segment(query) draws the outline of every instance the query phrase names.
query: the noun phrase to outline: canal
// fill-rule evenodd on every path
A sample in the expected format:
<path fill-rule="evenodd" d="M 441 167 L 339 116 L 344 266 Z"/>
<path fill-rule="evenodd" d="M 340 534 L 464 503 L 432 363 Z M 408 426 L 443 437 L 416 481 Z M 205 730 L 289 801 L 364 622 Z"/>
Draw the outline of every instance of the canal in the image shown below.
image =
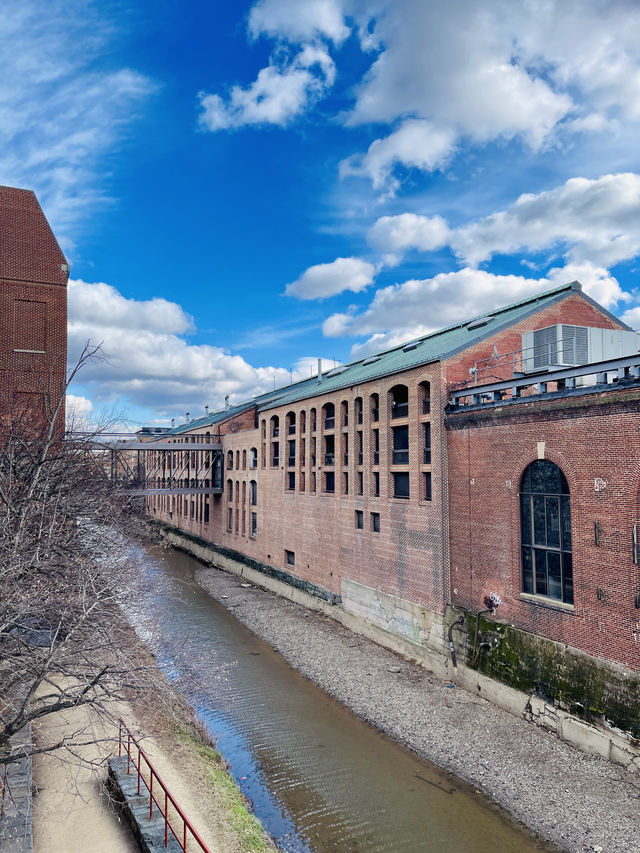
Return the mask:
<path fill-rule="evenodd" d="M 185 693 L 230 765 L 232 776 L 252 803 L 257 816 L 282 850 L 309 853 L 366 851 L 370 853 L 464 853 L 527 853 L 550 849 L 536 842 L 470 789 L 370 727 L 289 666 L 279 654 L 250 631 L 194 581 L 198 562 L 182 552 L 135 545 L 132 554 L 144 578 L 146 593 L 138 597 L 129 614 L 140 636 L 154 649 L 169 678 Z"/>

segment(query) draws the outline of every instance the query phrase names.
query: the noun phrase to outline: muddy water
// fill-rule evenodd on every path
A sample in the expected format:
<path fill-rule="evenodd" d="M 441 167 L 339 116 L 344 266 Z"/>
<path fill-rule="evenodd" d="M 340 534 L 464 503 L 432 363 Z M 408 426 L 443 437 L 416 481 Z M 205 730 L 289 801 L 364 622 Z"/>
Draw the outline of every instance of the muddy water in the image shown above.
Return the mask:
<path fill-rule="evenodd" d="M 368 726 L 301 675 L 198 586 L 193 578 L 199 563 L 180 552 L 135 547 L 135 556 L 153 592 L 140 597 L 131 615 L 139 632 L 154 647 L 167 673 L 188 696 L 230 764 L 232 774 L 280 848 L 287 851 L 394 853 L 401 851 L 432 853 L 528 853 L 545 849 L 491 808 L 479 795 Z"/>

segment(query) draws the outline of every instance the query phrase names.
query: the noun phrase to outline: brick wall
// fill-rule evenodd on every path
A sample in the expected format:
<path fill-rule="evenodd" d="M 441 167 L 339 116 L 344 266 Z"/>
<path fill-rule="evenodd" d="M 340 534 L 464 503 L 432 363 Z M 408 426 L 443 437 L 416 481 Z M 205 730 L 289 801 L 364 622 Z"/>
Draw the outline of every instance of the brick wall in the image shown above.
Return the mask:
<path fill-rule="evenodd" d="M 638 491 L 640 484 L 639 390 L 602 392 L 558 401 L 523 403 L 501 409 L 451 414 L 446 421 L 449 473 L 451 574 L 451 601 L 475 612 L 483 607 L 484 596 L 493 591 L 503 597 L 497 619 L 637 670 L 640 666 L 640 610 L 635 607 L 635 595 L 640 592 L 640 567 L 633 562 L 632 531 L 638 516 Z M 542 457 L 554 461 L 565 474 L 570 489 L 574 588 L 574 604 L 571 608 L 546 598 L 521 595 L 519 488 L 522 473 L 531 462 Z M 600 524 L 599 545 L 595 541 L 595 522 Z"/>
<path fill-rule="evenodd" d="M 342 578 L 362 583 L 442 612 L 448 593 L 447 537 L 443 532 L 443 499 L 447 485 L 442 483 L 441 449 L 443 444 L 440 366 L 435 364 L 351 388 L 260 413 L 258 429 L 246 429 L 224 434 L 225 468 L 225 495 L 214 498 L 209 526 L 181 516 L 179 527 L 224 547 L 228 547 L 267 564 L 289 571 L 340 595 Z M 409 435 L 408 463 L 393 464 L 393 428 L 407 426 Z M 390 391 L 399 381 L 408 388 L 408 417 L 392 417 Z M 409 499 L 393 497 L 394 473 L 409 474 Z M 334 429 L 326 429 L 322 411 L 326 404 L 334 404 Z M 426 463 L 424 453 L 426 422 L 431 426 L 431 460 Z M 326 464 L 326 439 L 333 440 L 334 466 Z M 424 412 L 424 382 L 430 383 L 430 411 Z M 257 482 L 257 507 L 250 506 L 251 479 Z M 258 469 L 248 469 L 252 446 L 258 451 Z M 325 473 L 334 473 L 335 491 L 327 493 Z M 431 474 L 431 499 L 426 500 L 424 476 Z M 289 444 L 296 441 L 294 465 L 289 465 Z M 278 466 L 272 465 L 274 440 L 279 444 Z M 251 538 L 251 515 L 257 513 L 257 533 Z M 379 532 L 372 529 L 374 513 L 379 517 Z M 356 528 L 356 512 L 362 513 L 362 529 Z M 288 433 L 291 414 L 295 415 L 295 431 Z M 278 419 L 279 435 L 272 436 L 274 418 Z M 375 473 L 379 473 L 379 495 L 375 495 Z M 362 437 L 362 465 L 359 461 L 359 433 Z M 375 447 L 374 429 L 379 431 L 378 451 Z M 231 502 L 228 498 L 228 480 L 232 480 Z M 362 495 L 359 491 L 358 473 L 362 473 Z M 166 515 L 156 512 L 156 517 L 168 521 Z M 343 425 L 345 406 L 349 424 Z M 232 527 L 228 523 L 229 509 L 232 513 Z M 357 417 L 361 400 L 362 420 Z M 294 489 L 288 488 L 291 473 Z M 311 427 L 315 410 L 315 430 Z M 377 421 L 371 414 L 377 408 Z"/>
<path fill-rule="evenodd" d="M 46 397 L 56 403 L 63 389 L 66 369 L 66 351 L 67 331 L 66 302 L 67 264 L 34 194 L 30 191 L 6 187 L 0 187 L 0 317 L 0 414 L 12 413 L 20 417 L 27 411 L 42 414 Z"/>

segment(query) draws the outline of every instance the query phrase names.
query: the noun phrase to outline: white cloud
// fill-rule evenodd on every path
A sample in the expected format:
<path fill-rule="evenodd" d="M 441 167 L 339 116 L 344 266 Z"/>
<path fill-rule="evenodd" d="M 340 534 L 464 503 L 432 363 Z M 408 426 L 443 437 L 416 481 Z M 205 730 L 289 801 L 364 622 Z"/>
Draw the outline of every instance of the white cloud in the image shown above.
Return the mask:
<path fill-rule="evenodd" d="M 368 231 L 367 238 L 369 244 L 380 251 L 394 254 L 401 254 L 411 249 L 417 249 L 423 252 L 438 250 L 448 244 L 450 233 L 448 225 L 442 217 L 438 216 L 429 217 L 410 213 L 406 213 L 395 216 L 381 216 Z"/>
<path fill-rule="evenodd" d="M 149 79 L 131 68 L 119 68 L 110 61 L 108 70 L 98 70 L 101 55 L 110 51 L 114 28 L 100 7 L 82 2 L 55 0 L 45 3 L 26 0 L 20 3 L 4 3 L 0 9 L 0 169 L 2 183 L 30 188 L 35 190 L 63 246 L 68 250 L 74 246 L 70 236 L 76 229 L 78 219 L 97 205 L 106 203 L 103 160 L 135 119 L 138 110 L 156 88 Z"/>
<path fill-rule="evenodd" d="M 606 175 L 596 180 L 573 178 L 562 185 L 546 192 L 522 195 L 507 209 L 460 228 L 451 233 L 450 244 L 457 255 L 467 263 L 476 265 L 497 253 L 511 254 L 525 250 L 534 252 L 559 247 L 572 262 L 589 262 L 611 265 L 633 257 L 640 252 L 640 175 L 629 173 Z"/>
<path fill-rule="evenodd" d="M 373 282 L 375 267 L 370 263 L 358 258 L 338 258 L 333 262 L 311 266 L 294 282 L 287 284 L 285 294 L 306 300 L 326 298 L 346 291 L 359 292 L 367 288 Z"/>
<path fill-rule="evenodd" d="M 97 323 L 103 329 L 132 330 L 144 329 L 163 334 L 178 335 L 193 331 L 194 327 L 193 318 L 184 312 L 180 306 L 163 298 L 154 298 L 144 301 L 126 298 L 114 287 L 105 283 L 87 283 L 81 280 L 70 280 L 68 290 L 70 329 L 74 330 Z"/>
<path fill-rule="evenodd" d="M 367 153 L 346 161 L 345 170 L 367 175 L 375 185 L 392 180 L 391 169 L 395 162 L 429 171 L 440 167 L 458 143 L 484 144 L 492 140 L 519 138 L 535 151 L 551 142 L 560 128 L 571 134 L 600 132 L 615 125 L 620 117 L 635 121 L 640 117 L 640 5 L 622 0 L 604 4 L 598 0 L 550 0 L 544 3 L 513 3 L 508 0 L 459 0 L 456 4 L 418 0 L 367 0 L 347 4 L 363 37 L 363 50 L 378 49 L 377 57 L 356 91 L 356 101 L 345 122 L 353 126 L 377 123 L 392 126 L 394 132 L 374 142 Z M 422 159 L 403 135 L 408 120 L 424 123 L 441 143 L 434 153 Z"/>
<path fill-rule="evenodd" d="M 225 395 L 230 395 L 232 402 L 241 402 L 278 387 L 309 376 L 309 364 L 316 365 L 315 359 L 299 361 L 292 375 L 286 368 L 253 366 L 241 357 L 211 345 L 192 345 L 182 336 L 193 329 L 193 319 L 178 305 L 163 299 L 139 300 L 126 298 L 112 286 L 102 283 L 93 284 L 72 280 L 69 289 L 69 363 L 74 365 L 87 341 L 102 343 L 102 357 L 89 361 L 79 374 L 75 384 L 97 404 L 117 405 L 119 409 L 131 404 L 151 409 L 161 416 L 208 404 L 214 410 L 223 406 Z M 81 401 L 83 397 L 74 390 L 72 396 Z"/>
<path fill-rule="evenodd" d="M 438 127 L 427 121 L 413 119 L 406 121 L 390 135 L 373 141 L 364 155 L 353 155 L 340 163 L 340 176 L 359 175 L 366 176 L 371 179 L 374 188 L 379 189 L 387 183 L 395 165 L 400 164 L 426 171 L 432 171 L 443 166 L 453 151 L 456 136 L 455 132 L 448 128 Z M 397 181 L 391 185 L 391 193 L 397 189 Z"/>
<path fill-rule="evenodd" d="M 569 264 L 609 266 L 640 255 L 640 174 L 624 173 L 594 179 L 574 178 L 554 189 L 537 194 L 524 194 L 505 210 L 494 213 L 480 220 L 451 229 L 443 219 L 412 214 L 380 217 L 368 232 L 369 243 L 380 251 L 398 255 L 408 250 L 431 251 L 449 245 L 460 260 L 473 267 L 499 253 L 511 255 L 521 252 L 552 252 L 563 254 Z"/>
<path fill-rule="evenodd" d="M 272 64 L 260 70 L 256 80 L 246 88 L 236 85 L 232 87 L 227 103 L 219 94 L 199 93 L 201 107 L 200 122 L 207 130 L 214 131 L 251 125 L 270 124 L 284 126 L 301 113 L 312 100 L 321 96 L 334 82 L 335 68 L 333 61 L 323 46 L 305 45 L 292 61 L 279 64 Z"/>
<path fill-rule="evenodd" d="M 395 345 L 412 338 L 454 324 L 571 281 L 579 274 L 586 293 L 610 307 L 619 300 L 627 298 L 622 292 L 617 281 L 604 269 L 585 265 L 553 269 L 547 278 L 536 279 L 513 275 L 498 275 L 471 268 L 437 275 L 429 279 L 407 281 L 378 290 L 368 307 L 360 313 L 334 314 L 325 321 L 323 331 L 326 336 L 370 336 L 365 342 L 353 347 L 352 356 L 357 357 Z"/>
<path fill-rule="evenodd" d="M 259 0 L 251 10 L 249 18 L 249 31 L 254 38 L 262 34 L 278 38 L 285 38 L 293 42 L 310 41 L 321 35 L 339 45 L 349 34 L 338 0 L 271 0 Z"/>
<path fill-rule="evenodd" d="M 86 418 L 93 410 L 92 402 L 87 397 L 68 394 L 66 397 L 66 412 L 67 420 L 72 420 L 78 418 Z"/>

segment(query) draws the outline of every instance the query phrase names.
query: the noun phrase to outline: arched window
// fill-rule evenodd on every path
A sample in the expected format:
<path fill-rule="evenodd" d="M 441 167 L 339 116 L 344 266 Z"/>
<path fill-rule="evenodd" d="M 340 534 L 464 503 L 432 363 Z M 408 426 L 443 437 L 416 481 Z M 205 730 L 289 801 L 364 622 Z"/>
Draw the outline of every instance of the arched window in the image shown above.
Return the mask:
<path fill-rule="evenodd" d="M 234 451 L 230 450 L 227 453 L 227 469 L 232 471 L 233 467 L 233 452 Z"/>
<path fill-rule="evenodd" d="M 242 469 L 246 471 L 247 463 L 247 454 L 246 449 L 243 449 L 242 454 Z"/>
<path fill-rule="evenodd" d="M 256 469 L 258 466 L 258 453 L 256 447 L 251 447 L 249 454 L 249 467 L 252 469 Z"/>
<path fill-rule="evenodd" d="M 296 416 L 295 412 L 291 411 L 286 414 L 287 434 L 291 435 L 295 434 L 296 428 Z"/>
<path fill-rule="evenodd" d="M 279 416 L 275 415 L 271 417 L 270 422 L 271 426 L 270 431 L 272 437 L 279 437 Z"/>
<path fill-rule="evenodd" d="M 356 397 L 354 401 L 354 416 L 357 427 L 363 424 L 363 401 L 361 397 Z"/>
<path fill-rule="evenodd" d="M 570 502 L 569 489 L 566 477 L 557 465 L 547 460 L 537 460 L 528 466 L 522 477 L 520 485 L 521 536 L 522 558 L 522 592 L 548 597 L 573 605 L 573 586 Z"/>
<path fill-rule="evenodd" d="M 322 407 L 323 417 L 323 426 L 325 430 L 330 430 L 334 429 L 335 425 L 335 407 L 333 403 L 327 403 Z"/>
<path fill-rule="evenodd" d="M 399 384 L 390 389 L 391 407 L 391 419 L 408 417 L 408 389 L 406 385 Z"/>

